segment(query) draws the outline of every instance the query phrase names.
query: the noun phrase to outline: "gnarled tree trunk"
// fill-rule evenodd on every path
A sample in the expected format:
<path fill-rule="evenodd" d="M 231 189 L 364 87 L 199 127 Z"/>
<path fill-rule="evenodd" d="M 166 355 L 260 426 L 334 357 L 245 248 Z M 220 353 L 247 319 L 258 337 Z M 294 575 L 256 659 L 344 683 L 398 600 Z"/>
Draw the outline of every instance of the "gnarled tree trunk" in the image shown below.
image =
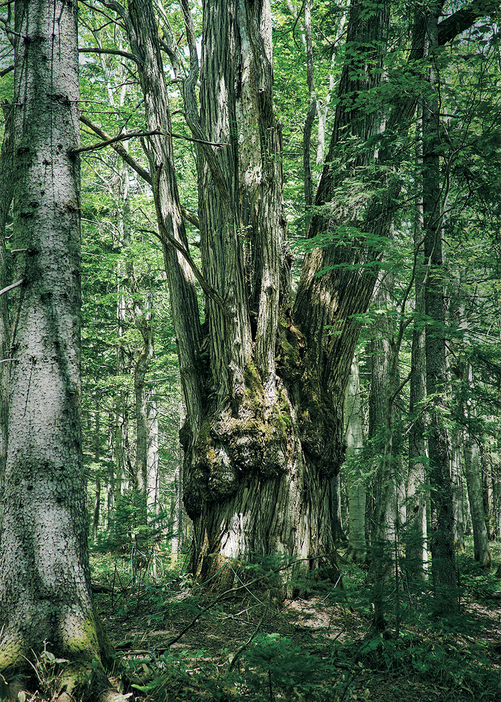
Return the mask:
<path fill-rule="evenodd" d="M 394 145 L 375 144 L 385 122 L 381 110 L 367 111 L 358 97 L 380 85 L 389 17 L 388 4 L 353 0 L 349 17 L 347 58 L 340 83 L 333 135 L 309 233 L 334 237 L 333 245 L 312 249 L 306 256 L 295 306 L 291 310 L 288 256 L 283 216 L 280 129 L 274 114 L 270 1 L 266 0 L 204 0 L 201 73 L 188 0 L 181 0 L 190 54 L 190 68 L 184 82 L 185 115 L 197 147 L 202 271 L 193 264 L 184 235 L 175 180 L 167 99 L 151 0 L 129 0 L 130 18 L 113 2 L 105 3 L 122 14 L 127 24 L 145 98 L 147 128 L 162 133 L 149 139 L 150 164 L 160 232 L 164 242 L 187 413 L 181 436 L 185 453 L 184 502 L 195 527 L 191 568 L 199 577 L 221 585 L 233 581 L 230 560 L 282 554 L 301 556 L 307 568 L 317 567 L 323 556 L 330 564 L 334 546 L 333 524 L 337 524 L 335 478 L 344 457 L 343 401 L 360 325 L 352 317 L 367 310 L 376 279 L 380 245 L 372 246 L 375 238 L 388 236 L 400 184 L 397 178 L 388 182 L 371 176 L 373 160 L 392 162 Z M 417 99 L 405 96 L 396 100 L 389 121 L 390 129 L 405 134 Z M 355 193 L 355 205 L 340 209 L 334 202 L 336 188 L 362 173 L 366 181 Z M 187 266 L 193 271 L 205 295 L 205 319 L 201 325 Z M 424 29 L 420 26 L 413 39 L 412 58 L 422 58 Z M 175 41 L 168 48 L 177 69 Z M 200 77 L 199 102 L 195 92 Z M 371 147 L 358 149 L 370 139 Z M 348 147 L 355 141 L 355 154 Z"/>
<path fill-rule="evenodd" d="M 295 310 L 290 309 L 286 246 L 281 202 L 280 131 L 273 111 L 270 7 L 267 2 L 210 2 L 204 7 L 204 48 L 199 117 L 194 130 L 198 137 L 219 147 L 205 147 L 199 198 L 203 270 L 224 304 L 208 299 L 206 327 L 205 385 L 207 396 L 199 432 L 187 452 L 185 501 L 196 530 L 192 569 L 206 579 L 220 572 L 226 559 L 281 554 L 301 556 L 308 569 L 324 564 L 333 567 L 337 499 L 334 480 L 344 457 L 342 406 L 358 330 L 341 311 L 342 341 L 338 346 L 324 329 L 337 321 L 339 309 L 349 298 L 353 312 L 366 310 L 374 281 L 363 279 L 362 291 L 357 290 L 358 272 L 348 281 L 338 270 L 326 285 L 317 277 L 319 252 L 307 258 Z M 358 81 L 347 70 L 340 94 L 352 89 L 363 90 L 378 72 L 379 50 L 371 46 L 370 79 Z M 360 21 L 359 3 L 355 3 L 351 41 L 358 31 L 366 37 L 370 22 Z M 379 10 L 370 18 L 378 28 L 374 41 L 381 39 L 381 28 L 388 16 Z M 326 172 L 321 198 L 332 198 L 332 180 Z M 352 119 L 343 106 L 338 117 L 338 131 Z M 372 128 L 357 114 L 364 135 Z"/>

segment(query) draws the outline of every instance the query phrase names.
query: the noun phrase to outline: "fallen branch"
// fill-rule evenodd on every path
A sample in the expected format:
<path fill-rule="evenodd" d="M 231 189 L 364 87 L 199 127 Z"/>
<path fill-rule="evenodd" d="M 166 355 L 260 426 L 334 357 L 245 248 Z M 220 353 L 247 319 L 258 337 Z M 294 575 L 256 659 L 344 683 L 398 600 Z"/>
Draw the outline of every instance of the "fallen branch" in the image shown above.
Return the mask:
<path fill-rule="evenodd" d="M 269 608 L 269 604 L 267 604 L 263 612 L 262 616 L 257 625 L 254 631 L 251 635 L 247 641 L 242 644 L 233 657 L 228 668 L 228 672 L 231 672 L 239 658 L 243 652 L 251 643 L 258 633 L 261 626 L 267 613 Z"/>

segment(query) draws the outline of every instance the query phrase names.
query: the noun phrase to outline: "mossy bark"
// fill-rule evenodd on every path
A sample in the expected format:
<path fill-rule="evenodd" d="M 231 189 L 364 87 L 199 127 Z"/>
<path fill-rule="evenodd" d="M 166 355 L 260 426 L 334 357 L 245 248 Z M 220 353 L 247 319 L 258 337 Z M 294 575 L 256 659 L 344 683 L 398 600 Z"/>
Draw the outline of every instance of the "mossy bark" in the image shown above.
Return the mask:
<path fill-rule="evenodd" d="M 225 305 L 208 299 L 200 358 L 200 376 L 203 380 L 205 400 L 199 417 L 188 416 L 181 436 L 185 450 L 185 504 L 196 529 L 191 569 L 204 580 L 232 582 L 231 559 L 250 559 L 280 554 L 302 558 L 304 572 L 323 566 L 332 578 L 339 578 L 335 563 L 336 540 L 341 534 L 335 478 L 344 459 L 343 402 L 359 328 L 349 317 L 367 309 L 375 279 L 374 273 L 334 272 L 321 279 L 316 275 L 322 266 L 346 260 L 346 247 L 335 252 L 316 249 L 305 258 L 295 309 L 291 309 L 290 266 L 282 207 L 281 137 L 272 102 L 271 14 L 268 1 L 246 2 L 204 2 L 204 36 L 199 115 L 190 110 L 196 136 L 221 147 L 201 154 L 199 200 L 202 265 L 212 287 L 217 290 Z M 380 45 L 387 13 L 377 10 L 369 83 L 377 81 Z M 318 204 L 331 201 L 334 185 L 329 171 L 324 172 Z M 355 118 L 342 107 L 337 113 L 337 136 Z M 365 83 L 352 86 L 349 70 L 340 91 L 362 90 Z M 312 236 L 330 223 L 321 216 L 312 221 Z M 358 122 L 360 135 L 378 127 L 364 119 Z M 353 34 L 360 25 L 358 2 L 351 24 Z M 368 33 L 370 24 L 364 21 L 362 31 Z"/>
<path fill-rule="evenodd" d="M 87 540 L 88 521 L 85 505 L 85 476 L 82 463 L 80 413 L 80 290 L 79 165 L 75 150 L 79 145 L 78 96 L 77 0 L 27 0 L 16 2 L 16 29 L 14 143 L 15 166 L 17 174 L 14 196 L 14 248 L 18 249 L 15 274 L 22 283 L 13 297 L 11 311 L 13 322 L 10 350 L 10 375 L 8 385 L 8 436 L 2 498 L 3 508 L 0 532 L 0 669 L 4 675 L 31 670 L 46 645 L 57 658 L 67 660 L 72 672 L 63 684 L 82 681 L 81 672 L 96 669 L 100 690 L 109 686 L 101 662 L 104 638 L 100 635 L 91 595 Z"/>

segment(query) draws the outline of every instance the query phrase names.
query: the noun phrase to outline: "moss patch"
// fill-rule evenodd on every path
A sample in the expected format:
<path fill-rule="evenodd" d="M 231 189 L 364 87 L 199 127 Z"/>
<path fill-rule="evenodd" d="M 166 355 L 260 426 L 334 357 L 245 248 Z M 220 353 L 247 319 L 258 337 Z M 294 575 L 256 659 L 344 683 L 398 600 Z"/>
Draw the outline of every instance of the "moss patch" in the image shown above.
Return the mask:
<path fill-rule="evenodd" d="M 232 406 L 207 416 L 202 424 L 196 443 L 194 473 L 198 485 L 202 485 L 202 495 L 208 501 L 222 501 L 235 493 L 243 477 L 247 475 L 258 474 L 265 479 L 278 476 L 286 470 L 289 440 L 289 434 L 293 424 L 288 402 L 282 397 L 272 408 L 266 405 L 264 392 L 260 377 L 254 365 L 250 364 L 244 371 L 244 385 L 234 397 Z"/>

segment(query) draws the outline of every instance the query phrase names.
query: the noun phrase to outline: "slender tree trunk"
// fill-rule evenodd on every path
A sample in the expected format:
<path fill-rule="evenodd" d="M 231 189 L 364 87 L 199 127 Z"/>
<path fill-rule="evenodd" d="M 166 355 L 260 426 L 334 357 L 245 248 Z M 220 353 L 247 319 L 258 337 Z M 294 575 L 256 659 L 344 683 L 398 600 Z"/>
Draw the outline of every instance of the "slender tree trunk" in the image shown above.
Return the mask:
<path fill-rule="evenodd" d="M 425 468 L 427 453 L 427 445 L 425 435 L 424 404 L 426 397 L 426 361 L 424 321 L 425 315 L 424 284 L 425 271 L 423 253 L 423 236 L 422 203 L 418 204 L 414 229 L 414 281 L 415 303 L 412 339 L 409 411 L 412 422 L 409 433 L 409 466 L 407 484 L 407 519 L 405 532 L 406 564 L 407 570 L 411 578 L 424 578 L 427 566 L 427 537 L 426 492 L 427 482 Z M 418 164 L 422 169 L 422 140 L 421 138 L 417 156 Z"/>
<path fill-rule="evenodd" d="M 147 477 L 146 481 L 147 499 L 147 508 L 150 515 L 158 514 L 160 508 L 159 503 L 159 482 L 160 478 L 159 473 L 159 428 L 157 403 L 152 389 L 150 388 L 147 394 L 147 412 L 146 416 L 148 429 L 147 462 Z"/>
<path fill-rule="evenodd" d="M 452 498 L 450 442 L 442 417 L 447 408 L 446 394 L 447 378 L 446 371 L 445 326 L 442 238 L 442 199 L 439 154 L 438 74 L 437 70 L 438 22 L 439 7 L 436 2 L 427 16 L 428 55 L 430 60 L 428 77 L 431 96 L 424 100 L 423 115 L 423 208 L 424 252 L 428 268 L 425 286 L 425 312 L 429 321 L 426 328 L 426 372 L 427 394 L 430 399 L 428 444 L 429 448 L 432 519 L 432 531 L 430 535 L 430 544 L 432 556 L 432 571 L 438 610 L 450 611 L 458 608 L 454 539 L 454 522 Z"/>
<path fill-rule="evenodd" d="M 427 482 L 425 470 L 425 462 L 427 455 L 427 449 L 424 430 L 423 403 L 425 396 L 423 392 L 425 388 L 424 381 L 425 372 L 424 365 L 424 335 L 422 329 L 415 327 L 413 334 L 412 364 L 410 409 L 412 420 L 412 425 L 409 434 L 409 469 L 407 483 L 407 516 L 405 533 L 406 565 L 410 576 L 414 578 L 421 578 L 425 575 L 427 564 L 427 534 L 426 501 Z"/>
<path fill-rule="evenodd" d="M 492 538 L 498 540 L 501 536 L 501 482 L 500 467 L 498 461 L 492 455 L 492 466 L 491 470 L 492 474 L 492 519 L 493 523 Z"/>
<path fill-rule="evenodd" d="M 70 695 L 94 679 L 94 699 L 104 699 L 103 688 L 110 688 L 100 666 L 94 667 L 103 650 L 91 596 L 85 500 L 85 479 L 82 462 L 80 408 L 80 298 L 79 163 L 74 151 L 79 146 L 78 91 L 77 3 L 70 0 L 34 0 L 16 2 L 16 52 L 14 132 L 17 178 L 14 206 L 14 247 L 22 250 L 23 285 L 13 315 L 15 322 L 12 336 L 5 496 L 0 545 L 0 671 L 29 670 L 48 640 L 53 654 L 71 661 L 60 682 Z"/>
<path fill-rule="evenodd" d="M 483 443 L 480 448 L 480 457 L 482 481 L 483 491 L 482 489 L 483 499 L 483 508 L 486 526 L 488 540 L 492 539 L 490 524 L 492 512 L 492 486 L 490 472 L 490 466 Z"/>
<path fill-rule="evenodd" d="M 150 473 L 155 467 L 154 445 L 158 439 L 153 435 L 155 414 L 152 413 L 150 392 L 147 386 L 146 380 L 154 355 L 154 316 L 151 311 L 154 306 L 151 294 L 147 294 L 144 304 L 149 310 L 144 311 L 143 306 L 140 302 L 140 289 L 136 276 L 133 263 L 129 262 L 127 282 L 133 296 L 132 313 L 136 326 L 140 332 L 143 340 L 143 346 L 136 361 L 134 371 L 134 383 L 136 426 L 135 486 L 145 495 L 147 504 L 154 504 L 156 488 L 153 488 L 153 494 L 149 496 L 149 488 L 152 482 L 156 486 L 156 476 L 152 477 Z"/>
<path fill-rule="evenodd" d="M 363 421 L 360 398 L 359 366 L 357 357 L 355 356 L 352 365 L 350 378 L 346 392 L 344 411 L 346 430 L 346 443 L 347 447 L 346 456 L 348 463 L 346 477 L 349 507 L 349 542 L 346 556 L 350 561 L 365 563 L 367 553 L 365 515 L 366 505 L 366 489 L 358 455 L 363 448 Z"/>
<path fill-rule="evenodd" d="M 94 455 L 94 462 L 96 466 L 96 479 L 95 498 L 92 519 L 92 536 L 94 541 L 97 541 L 99 530 L 99 525 L 101 517 L 101 482 L 102 478 L 100 468 L 98 467 L 101 459 L 101 453 L 100 449 L 101 445 L 101 438 L 100 434 L 101 430 L 100 421 L 100 410 L 98 409 L 94 411 L 94 420 L 93 435 L 94 439 L 93 443 Z"/>
<path fill-rule="evenodd" d="M 173 536 L 171 540 L 171 564 L 173 568 L 178 564 L 180 556 L 186 544 L 186 517 L 183 503 L 184 465 L 184 457 L 180 444 L 177 452 L 178 458 L 178 462 L 174 476 L 174 485 L 171 502 L 171 516 Z M 181 407 L 180 415 L 183 417 L 183 408 Z"/>
<path fill-rule="evenodd" d="M 465 546 L 465 538 L 469 531 L 469 510 L 467 493 L 467 489 L 465 485 L 463 465 L 463 438 L 461 432 L 455 431 L 450 435 L 451 447 L 451 469 L 452 491 L 452 499 L 454 519 L 454 541 L 457 550 L 464 550 Z"/>
<path fill-rule="evenodd" d="M 369 398 L 369 438 L 374 442 L 374 452 L 377 463 L 375 479 L 375 521 L 373 539 L 374 544 L 380 540 L 379 549 L 390 549 L 388 560 L 392 560 L 396 513 L 396 489 L 393 465 L 393 416 L 389 416 L 393 411 L 392 394 L 396 389 L 392 371 L 395 366 L 395 361 L 392 357 L 395 352 L 393 333 L 386 313 L 390 300 L 389 290 L 392 286 L 392 276 L 384 274 L 381 278 L 374 302 L 375 307 L 382 313 L 374 324 L 375 337 L 370 343 L 371 384 Z"/>
<path fill-rule="evenodd" d="M 478 439 L 473 436 L 471 425 L 474 425 L 475 419 L 467 403 L 465 409 L 467 423 L 463 438 L 463 449 L 465 472 L 474 541 L 474 558 L 483 566 L 491 566 L 491 553 L 489 547 L 488 533 L 484 509 L 482 476 L 481 455 Z M 469 387 L 473 387 L 473 369 L 468 362 L 465 379 Z"/>
<path fill-rule="evenodd" d="M 371 550 L 371 569 L 374 580 L 374 622 L 376 630 L 382 631 L 385 627 L 384 610 L 385 606 L 384 589 L 388 578 L 392 576 L 392 569 L 397 551 L 399 516 L 399 497 L 401 481 L 396 469 L 396 450 L 394 436 L 395 402 L 398 386 L 398 357 L 400 342 L 385 313 L 391 303 L 390 291 L 393 286 L 393 276 L 388 273 L 381 277 L 375 300 L 376 308 L 383 313 L 374 326 L 375 337 L 370 344 L 371 360 L 371 386 L 369 398 L 369 433 L 372 440 L 377 467 L 374 480 L 375 506 Z"/>

